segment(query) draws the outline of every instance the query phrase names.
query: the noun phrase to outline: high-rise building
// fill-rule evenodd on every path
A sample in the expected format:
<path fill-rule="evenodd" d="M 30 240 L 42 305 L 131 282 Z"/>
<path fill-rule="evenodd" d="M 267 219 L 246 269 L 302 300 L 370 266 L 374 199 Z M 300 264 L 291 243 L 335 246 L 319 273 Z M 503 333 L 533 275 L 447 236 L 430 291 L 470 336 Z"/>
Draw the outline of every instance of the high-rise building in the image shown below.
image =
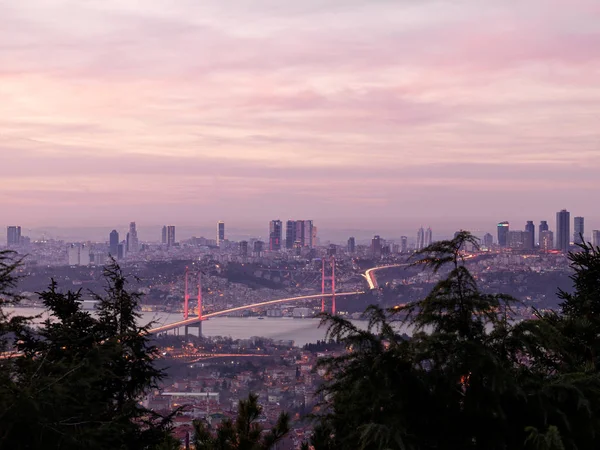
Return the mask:
<path fill-rule="evenodd" d="M 354 237 L 350 237 L 348 240 L 347 245 L 347 250 L 349 254 L 354 254 L 356 249 L 355 248 L 355 239 Z"/>
<path fill-rule="evenodd" d="M 119 234 L 116 230 L 112 230 L 109 236 L 109 253 L 114 259 L 118 258 L 119 235 Z"/>
<path fill-rule="evenodd" d="M 282 220 L 271 220 L 269 227 L 269 251 L 277 251 L 281 250 L 282 234 Z"/>
<path fill-rule="evenodd" d="M 407 253 L 408 249 L 408 237 L 406 236 L 401 236 L 401 246 L 400 251 L 403 253 Z"/>
<path fill-rule="evenodd" d="M 486 233 L 483 238 L 483 245 L 486 249 L 490 249 L 493 245 L 493 235 L 489 233 Z"/>
<path fill-rule="evenodd" d="M 175 233 L 176 229 L 174 225 L 171 225 L 167 226 L 167 245 L 169 248 L 174 246 L 176 242 L 176 237 Z"/>
<path fill-rule="evenodd" d="M 593 230 L 592 233 L 592 245 L 595 247 L 600 247 L 600 230 Z"/>
<path fill-rule="evenodd" d="M 547 221 L 543 220 L 545 221 L 541 221 L 539 227 L 539 234 L 540 234 L 544 231 L 549 231 L 549 227 Z"/>
<path fill-rule="evenodd" d="M 528 234 L 526 237 L 525 248 L 528 249 L 533 249 L 535 246 L 535 226 L 533 221 L 527 221 L 526 225 L 525 226 L 525 230 Z"/>
<path fill-rule="evenodd" d="M 540 233 L 540 250 L 544 252 L 546 252 L 550 251 L 553 247 L 554 236 L 552 231 L 546 230 L 545 230 Z"/>
<path fill-rule="evenodd" d="M 216 242 L 217 246 L 221 246 L 223 240 L 224 242 L 225 238 L 225 224 L 222 220 L 217 223 L 217 237 Z"/>
<path fill-rule="evenodd" d="M 248 255 L 248 241 L 241 241 L 239 245 L 240 245 L 240 253 L 242 257 L 247 257 Z"/>
<path fill-rule="evenodd" d="M 556 241 L 555 248 L 563 252 L 567 252 L 569 250 L 570 230 L 570 213 L 565 209 L 564 209 L 556 213 Z"/>
<path fill-rule="evenodd" d="M 313 248 L 316 237 L 316 231 L 312 220 L 288 220 L 286 224 L 286 248 L 290 249 L 293 248 L 300 248 L 304 247 Z"/>
<path fill-rule="evenodd" d="M 10 246 L 15 246 L 20 244 L 21 242 L 21 227 L 19 226 L 8 226 L 7 229 L 7 245 Z"/>
<path fill-rule="evenodd" d="M 576 244 L 581 244 L 585 241 L 584 218 L 585 217 L 575 217 L 574 220 L 574 229 L 573 242 Z"/>
<path fill-rule="evenodd" d="M 497 227 L 498 239 L 497 239 L 499 247 L 507 247 L 508 243 L 509 223 L 508 221 L 505 221 L 498 223 Z"/>
<path fill-rule="evenodd" d="M 68 255 L 68 262 L 69 266 L 86 266 L 90 265 L 91 261 L 90 256 L 90 251 L 89 247 L 84 244 L 70 244 L 67 251 Z"/>
<path fill-rule="evenodd" d="M 127 251 L 130 253 L 138 253 L 139 249 L 139 243 L 137 231 L 135 222 L 130 222 L 129 232 L 127 236 Z"/>
<path fill-rule="evenodd" d="M 373 255 L 377 257 L 377 256 L 381 256 L 382 252 L 382 241 L 379 235 L 375 235 L 373 239 L 372 240 L 371 250 Z"/>
<path fill-rule="evenodd" d="M 260 241 L 255 241 L 253 247 L 255 256 L 260 257 L 263 251 L 264 246 L 264 242 Z"/>
<path fill-rule="evenodd" d="M 161 241 L 163 245 L 166 245 L 168 241 L 167 228 L 166 224 L 162 229 L 162 237 Z"/>
<path fill-rule="evenodd" d="M 425 233 L 423 227 L 420 227 L 417 234 L 417 242 L 416 247 L 417 251 L 423 249 L 425 245 Z"/>
<path fill-rule="evenodd" d="M 312 228 L 312 246 L 315 247 L 319 245 L 318 234 L 318 227 L 313 225 Z"/>
<path fill-rule="evenodd" d="M 429 246 L 433 243 L 432 230 L 429 226 L 425 232 L 424 241 L 424 247 L 428 247 Z"/>
<path fill-rule="evenodd" d="M 286 223 L 286 249 L 290 249 L 294 248 L 294 244 L 296 240 L 296 226 L 295 221 L 289 219 Z"/>

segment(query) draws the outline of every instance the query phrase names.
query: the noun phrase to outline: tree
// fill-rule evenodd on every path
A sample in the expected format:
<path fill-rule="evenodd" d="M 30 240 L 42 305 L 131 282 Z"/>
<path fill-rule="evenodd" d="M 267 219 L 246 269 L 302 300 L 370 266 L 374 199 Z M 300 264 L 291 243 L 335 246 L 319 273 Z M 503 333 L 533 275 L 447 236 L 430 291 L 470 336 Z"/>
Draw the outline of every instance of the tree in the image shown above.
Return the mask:
<path fill-rule="evenodd" d="M 482 293 L 466 265 L 467 258 L 463 250 L 466 244 L 477 245 L 476 239 L 467 232 L 460 232 L 452 240 L 435 243 L 418 253 L 415 264 L 445 275 L 421 301 L 386 310 L 371 305 L 364 314 L 369 321 L 367 329 L 362 330 L 342 318 L 326 315 L 322 321 L 328 326 L 328 335 L 340 340 L 350 351 L 344 356 L 321 359 L 319 365 L 327 369 L 327 382 L 320 388 L 325 400 L 311 444 L 318 450 L 334 448 L 357 449 L 499 449 L 525 449 L 544 448 L 577 450 L 598 448 L 600 392 L 597 371 L 574 363 L 569 351 L 570 310 L 583 303 L 582 299 L 597 298 L 600 281 L 593 273 L 600 264 L 600 256 L 592 252 L 570 256 L 575 265 L 583 269 L 573 277 L 577 287 L 563 315 L 539 315 L 537 320 L 513 323 L 509 320 L 514 300 L 507 295 Z M 411 327 L 414 335 L 409 339 L 400 338 L 397 323 Z M 587 333 L 579 338 L 587 345 L 594 341 Z M 584 314 L 578 312 L 575 317 L 580 320 Z"/>
<path fill-rule="evenodd" d="M 44 321 L 39 330 L 23 327 L 12 327 L 20 356 L 10 360 L 10 382 L 6 388 L 10 400 L 3 404 L 0 447 L 15 449 L 23 448 L 98 449 L 151 449 L 163 442 L 170 428 L 170 417 L 162 418 L 139 404 L 141 397 L 156 387 L 164 374 L 152 364 L 158 350 L 149 343 L 148 326 L 141 327 L 136 324 L 139 295 L 128 291 L 126 278 L 115 262 L 104 269 L 108 287 L 104 295 L 96 295 L 99 305 L 97 317 L 81 309 L 81 291 L 62 293 L 54 281 L 40 296 L 53 318 Z"/>
<path fill-rule="evenodd" d="M 248 399 L 239 401 L 238 415 L 235 421 L 227 420 L 220 425 L 214 433 L 204 421 L 195 421 L 193 445 L 196 450 L 271 450 L 289 433 L 289 417 L 285 412 L 280 415 L 276 424 L 272 429 L 265 433 L 258 421 L 263 409 L 258 403 L 258 396 L 254 394 L 249 394 Z"/>

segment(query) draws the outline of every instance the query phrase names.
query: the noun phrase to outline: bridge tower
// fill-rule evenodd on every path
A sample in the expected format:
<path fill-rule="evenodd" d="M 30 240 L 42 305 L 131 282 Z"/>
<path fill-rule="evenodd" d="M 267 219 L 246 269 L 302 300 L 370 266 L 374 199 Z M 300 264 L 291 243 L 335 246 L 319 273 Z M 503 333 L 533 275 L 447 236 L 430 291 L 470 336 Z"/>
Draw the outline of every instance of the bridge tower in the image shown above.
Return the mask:
<path fill-rule="evenodd" d="M 189 269 L 190 268 L 186 267 L 185 272 L 185 283 L 184 304 L 184 312 L 183 316 L 184 320 L 187 320 L 189 315 L 189 294 L 188 287 Z"/>
<path fill-rule="evenodd" d="M 331 256 L 329 262 L 331 270 L 331 274 L 326 277 L 326 262 L 324 257 L 322 260 L 322 294 L 325 295 L 325 289 L 326 281 L 331 281 L 330 285 L 331 289 L 332 299 L 332 307 L 331 312 L 334 316 L 336 313 L 336 308 L 335 285 L 335 257 Z M 325 312 L 325 298 L 323 295 L 322 299 L 321 312 Z"/>

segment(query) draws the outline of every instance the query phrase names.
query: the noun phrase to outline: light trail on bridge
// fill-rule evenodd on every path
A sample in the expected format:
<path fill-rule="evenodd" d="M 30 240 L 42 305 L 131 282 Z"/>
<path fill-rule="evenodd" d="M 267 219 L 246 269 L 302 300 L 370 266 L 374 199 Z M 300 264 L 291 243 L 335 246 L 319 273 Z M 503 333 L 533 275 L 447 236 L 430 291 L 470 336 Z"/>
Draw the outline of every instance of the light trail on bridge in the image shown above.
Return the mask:
<path fill-rule="evenodd" d="M 374 274 L 376 271 L 386 269 L 398 267 L 404 267 L 409 266 L 408 262 L 403 264 L 396 264 L 383 266 L 372 268 L 367 270 L 363 276 L 365 277 L 368 283 L 371 290 L 376 289 L 379 287 L 376 279 Z"/>

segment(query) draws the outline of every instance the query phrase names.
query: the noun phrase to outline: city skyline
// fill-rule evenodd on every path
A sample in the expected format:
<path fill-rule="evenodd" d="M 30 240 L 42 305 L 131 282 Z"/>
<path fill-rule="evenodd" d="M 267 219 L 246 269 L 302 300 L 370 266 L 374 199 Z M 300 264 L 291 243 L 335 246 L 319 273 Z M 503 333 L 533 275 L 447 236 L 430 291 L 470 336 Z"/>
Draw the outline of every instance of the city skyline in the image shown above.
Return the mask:
<path fill-rule="evenodd" d="M 330 1 L 235 3 L 153 0 L 138 9 L 113 0 L 72 3 L 64 0 L 1 3 L 0 8 L 0 77 L 3 86 L 0 116 L 3 189 L 0 196 L 2 214 L 25 227 L 127 223 L 134 216 L 139 223 L 161 223 L 158 211 L 172 223 L 194 225 L 198 213 L 232 223 L 256 222 L 257 208 L 262 216 L 312 217 L 325 227 L 342 222 L 349 228 L 365 227 L 369 217 L 379 217 L 381 229 L 390 229 L 407 215 L 436 229 L 474 214 L 489 224 L 512 215 L 515 198 L 528 206 L 528 218 L 515 213 L 513 222 L 545 217 L 565 206 L 592 222 L 600 218 L 586 199 L 600 189 L 597 157 L 600 53 L 599 8 L 595 0 L 527 0 L 520 2 L 406 2 Z"/>

